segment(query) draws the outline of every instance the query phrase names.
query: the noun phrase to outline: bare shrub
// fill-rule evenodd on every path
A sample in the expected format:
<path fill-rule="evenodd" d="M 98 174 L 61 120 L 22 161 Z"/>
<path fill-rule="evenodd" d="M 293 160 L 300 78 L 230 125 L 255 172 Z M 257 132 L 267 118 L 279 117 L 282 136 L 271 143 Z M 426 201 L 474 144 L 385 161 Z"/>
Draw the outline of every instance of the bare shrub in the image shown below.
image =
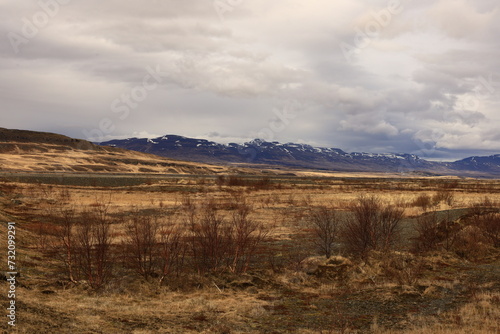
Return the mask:
<path fill-rule="evenodd" d="M 500 213 L 489 212 L 491 213 L 483 215 L 478 219 L 477 224 L 483 231 L 486 237 L 490 239 L 494 246 L 495 247 L 500 247 Z"/>
<path fill-rule="evenodd" d="M 286 199 L 285 202 L 287 204 L 294 207 L 297 206 L 297 202 L 296 197 L 294 193 L 290 193 Z"/>
<path fill-rule="evenodd" d="M 432 207 L 433 202 L 430 196 L 426 194 L 420 194 L 413 202 L 413 206 L 421 208 L 425 213 L 428 209 Z"/>
<path fill-rule="evenodd" d="M 482 230 L 477 226 L 472 225 L 468 225 L 458 232 L 456 236 L 457 241 L 453 247 L 453 251 L 459 256 L 466 259 L 471 260 L 477 260 L 486 256 L 488 252 L 488 247 L 489 241 L 484 235 Z"/>
<path fill-rule="evenodd" d="M 500 211 L 495 205 L 489 198 L 485 198 L 482 202 L 476 204 L 469 209 L 469 215 L 471 224 L 479 228 L 487 239 L 491 242 L 494 247 L 500 247 Z"/>
<path fill-rule="evenodd" d="M 76 236 L 78 264 L 79 269 L 90 286 L 94 289 L 98 289 L 104 286 L 108 282 L 111 277 L 112 269 L 112 262 L 110 228 L 111 220 L 108 214 L 109 205 L 102 203 L 95 203 L 91 211 L 85 211 L 76 229 Z"/>
<path fill-rule="evenodd" d="M 187 248 L 184 239 L 185 231 L 181 227 L 171 224 L 166 225 L 162 225 L 159 231 L 159 249 L 160 271 L 160 276 L 159 281 L 161 285 L 165 278 L 174 273 L 178 276 L 183 267 Z"/>
<path fill-rule="evenodd" d="M 379 213 L 378 223 L 376 229 L 375 235 L 377 236 L 376 249 L 381 250 L 388 250 L 393 248 L 400 235 L 401 231 L 400 223 L 404 215 L 404 210 L 401 206 L 397 205 L 392 205 L 381 205 Z"/>
<path fill-rule="evenodd" d="M 226 206 L 210 198 L 198 208 L 192 208 L 187 213 L 187 224 L 190 235 L 189 239 L 193 258 L 195 266 L 200 273 L 207 272 L 214 272 L 227 270 L 237 273 L 246 272 L 252 259 L 255 255 L 259 245 L 265 238 L 266 234 L 261 224 L 257 223 L 249 217 L 252 210 L 241 193 L 237 193 Z M 232 210 L 231 220 L 226 219 L 222 213 L 221 208 Z"/>
<path fill-rule="evenodd" d="M 349 252 L 356 256 L 366 258 L 367 254 L 370 250 L 387 250 L 392 248 L 400 233 L 400 223 L 404 213 L 404 209 L 388 204 L 383 204 L 379 198 L 374 196 L 360 196 L 355 203 L 350 205 L 350 210 L 353 214 L 346 221 L 344 225 L 342 234 L 345 246 Z"/>
<path fill-rule="evenodd" d="M 234 175 L 225 176 L 223 175 L 219 175 L 215 183 L 220 186 L 239 187 L 251 187 L 255 190 L 262 190 L 271 188 L 274 185 L 269 177 L 264 177 L 256 179 L 250 179 L 244 178 L 240 176 Z"/>
<path fill-rule="evenodd" d="M 191 237 L 191 248 L 194 261 L 198 272 L 213 272 L 221 269 L 222 266 L 229 255 L 232 242 L 233 242 L 231 237 L 232 233 L 231 227 L 218 212 L 215 202 L 207 202 L 202 209 L 203 211 L 200 215 L 193 211 L 188 218 Z"/>
<path fill-rule="evenodd" d="M 59 230 L 58 226 L 55 226 L 47 222 L 33 222 L 26 228 L 35 233 L 36 237 L 36 247 L 43 253 L 47 253 L 50 249 L 49 245 L 51 236 L 57 235 Z"/>
<path fill-rule="evenodd" d="M 385 275 L 390 278 L 395 280 L 399 285 L 407 285 L 412 286 L 416 284 L 421 276 L 424 270 L 424 260 L 416 258 L 407 254 L 399 253 L 401 254 L 392 254 L 384 259 L 382 265 Z"/>
<path fill-rule="evenodd" d="M 340 229 L 340 222 L 336 211 L 325 207 L 320 207 L 313 210 L 312 209 L 309 220 L 313 226 L 313 230 L 315 237 L 315 244 L 320 250 L 322 254 L 328 258 L 332 256 L 334 245 L 338 238 L 338 234 Z"/>
<path fill-rule="evenodd" d="M 436 212 L 431 212 L 433 213 L 425 214 L 417 218 L 415 226 L 415 229 L 417 233 L 417 237 L 414 238 L 412 244 L 412 251 L 417 253 L 421 253 L 436 250 L 440 241 L 437 231 L 438 218 Z"/>
<path fill-rule="evenodd" d="M 61 248 L 60 250 L 63 252 L 61 257 L 65 266 L 68 278 L 71 282 L 75 283 L 78 275 L 75 271 L 76 246 L 75 243 L 75 210 L 71 208 L 65 210 L 61 210 L 60 221 L 60 228 L 59 232 L 57 236 L 60 242 Z"/>
<path fill-rule="evenodd" d="M 457 221 L 452 220 L 449 216 L 449 211 L 447 217 L 438 222 L 436 226 L 436 230 L 437 236 L 440 241 L 440 246 L 444 248 L 444 249 L 448 251 L 452 251 L 457 241 L 457 234 L 462 228 L 461 224 Z"/>
<path fill-rule="evenodd" d="M 72 207 L 65 209 L 49 206 L 45 215 L 47 220 L 52 222 L 39 223 L 39 226 L 36 226 L 38 240 L 43 243 L 42 251 L 48 255 L 58 260 L 62 264 L 64 273 L 71 282 L 75 283 L 79 280 L 78 267 L 76 264 L 77 256 L 77 249 L 75 231 L 75 227 L 77 223 L 75 209 Z"/>
<path fill-rule="evenodd" d="M 128 262 L 132 265 L 136 272 L 142 276 L 147 280 L 154 275 L 155 268 L 156 248 L 158 241 L 158 237 L 159 223 L 156 217 L 141 215 L 139 211 L 135 210 L 132 214 L 129 222 L 126 227 L 126 236 L 125 243 Z"/>
<path fill-rule="evenodd" d="M 187 212 L 191 212 L 195 211 L 196 207 L 196 205 L 193 200 L 192 197 L 187 194 L 184 194 L 181 196 L 180 203 L 181 208 Z"/>
<path fill-rule="evenodd" d="M 443 203 L 447 204 L 448 206 L 452 206 L 454 201 L 454 193 L 448 190 L 440 190 L 434 194 L 432 198 L 432 202 L 435 206 L 442 202 Z"/>
<path fill-rule="evenodd" d="M 239 206 L 233 213 L 231 224 L 231 230 L 233 234 L 232 239 L 233 239 L 232 262 L 229 269 L 233 272 L 241 273 L 247 271 L 250 263 L 256 252 L 259 245 L 265 238 L 266 234 L 261 224 L 249 218 L 251 207 L 247 204 L 243 202 Z"/>
<path fill-rule="evenodd" d="M 58 199 L 59 201 L 69 203 L 71 200 L 71 194 L 67 188 L 64 188 L 60 190 L 58 194 Z"/>
<path fill-rule="evenodd" d="M 268 177 L 264 177 L 257 180 L 253 183 L 253 186 L 254 190 L 264 190 L 269 189 L 273 187 L 273 184 L 270 178 Z"/>

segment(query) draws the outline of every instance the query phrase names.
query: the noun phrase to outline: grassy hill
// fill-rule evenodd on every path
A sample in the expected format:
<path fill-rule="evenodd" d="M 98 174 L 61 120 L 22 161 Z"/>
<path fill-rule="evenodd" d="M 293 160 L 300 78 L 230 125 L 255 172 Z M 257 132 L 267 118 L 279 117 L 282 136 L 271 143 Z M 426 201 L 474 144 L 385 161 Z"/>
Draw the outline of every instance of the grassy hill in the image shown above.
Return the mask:
<path fill-rule="evenodd" d="M 120 173 L 157 173 L 180 174 L 210 174 L 227 171 L 227 168 L 198 163 L 186 162 L 159 157 L 154 155 L 116 148 L 98 146 L 84 140 L 76 139 L 61 135 L 50 133 L 21 130 L 15 130 L 0 128 L 0 170 L 16 172 L 22 171 L 35 172 L 97 172 Z"/>

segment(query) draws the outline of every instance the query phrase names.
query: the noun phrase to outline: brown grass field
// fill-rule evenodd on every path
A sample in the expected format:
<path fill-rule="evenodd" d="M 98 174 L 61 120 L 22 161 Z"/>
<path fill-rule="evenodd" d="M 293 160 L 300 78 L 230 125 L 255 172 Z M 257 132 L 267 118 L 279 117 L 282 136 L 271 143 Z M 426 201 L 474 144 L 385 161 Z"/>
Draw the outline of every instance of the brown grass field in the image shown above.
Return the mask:
<path fill-rule="evenodd" d="M 16 327 L 8 326 L 5 316 L 1 326 L 8 333 L 430 333 L 500 333 L 500 180 L 492 180 L 384 175 L 317 173 L 295 171 L 295 176 L 274 171 L 268 175 L 149 175 L 145 174 L 3 173 L 0 177 L 0 242 L 2 269 L 7 262 L 7 222 L 16 222 L 16 263 L 18 271 L 16 294 Z M 376 199 L 382 207 L 400 210 L 402 215 L 390 243 L 369 245 L 361 251 L 346 242 L 346 227 L 354 220 L 353 211 L 362 198 Z M 313 222 L 320 207 L 334 213 L 333 254 L 328 261 L 318 246 L 317 229 Z M 107 239 L 92 239 L 87 249 L 83 245 L 85 226 L 105 226 Z M 133 243 L 134 237 L 145 237 L 144 226 L 157 226 L 151 242 Z M 4 311 L 6 315 L 8 285 L 4 278 L 0 284 Z M 70 234 L 64 234 L 65 217 L 70 211 L 72 219 Z M 229 226 L 251 226 L 246 236 Z M 157 263 L 168 258 L 168 270 Z M 73 246 L 65 247 L 66 237 L 72 238 Z M 237 225 L 238 216 L 246 224 Z M 105 242 L 108 248 L 98 253 Z M 219 231 L 210 229 L 220 223 Z M 89 261 L 94 261 L 91 274 Z M 100 274 L 99 263 L 105 267 Z"/>

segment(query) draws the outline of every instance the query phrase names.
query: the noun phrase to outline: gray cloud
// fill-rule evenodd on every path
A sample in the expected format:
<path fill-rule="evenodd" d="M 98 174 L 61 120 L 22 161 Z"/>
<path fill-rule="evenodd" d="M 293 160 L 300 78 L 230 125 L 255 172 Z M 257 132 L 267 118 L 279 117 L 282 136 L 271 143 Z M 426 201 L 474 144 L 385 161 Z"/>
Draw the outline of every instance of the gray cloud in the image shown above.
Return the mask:
<path fill-rule="evenodd" d="M 500 151 L 498 103 L 500 89 L 499 4 L 492 0 L 448 0 L 411 2 L 402 0 L 396 12 L 389 1 L 345 0 L 332 2 L 287 0 L 274 3 L 262 0 L 234 2 L 223 13 L 210 1 L 97 1 L 42 0 L 38 2 L 0 2 L 0 93 L 3 109 L 0 126 L 57 132 L 80 138 L 92 136 L 106 138 L 155 135 L 170 133 L 230 141 L 243 141 L 262 134 L 280 141 L 297 141 L 349 150 L 414 152 L 433 159 L 449 159 Z M 291 106 L 295 116 L 282 124 L 278 114 Z M 348 60 L 341 46 L 350 44 L 352 53 Z M 46 15 L 39 3 L 53 4 Z M 158 70 L 159 81 L 150 76 L 151 69 Z"/>

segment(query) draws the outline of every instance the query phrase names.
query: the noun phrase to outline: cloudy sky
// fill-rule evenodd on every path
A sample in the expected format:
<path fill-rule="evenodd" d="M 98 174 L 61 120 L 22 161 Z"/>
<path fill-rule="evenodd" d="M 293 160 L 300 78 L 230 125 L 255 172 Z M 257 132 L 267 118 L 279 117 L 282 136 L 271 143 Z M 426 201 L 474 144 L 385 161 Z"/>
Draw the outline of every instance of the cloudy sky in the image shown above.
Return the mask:
<path fill-rule="evenodd" d="M 334 1 L 320 0 L 153 0 L 141 1 L 119 0 L 28 0 L 24 1 L 0 0 L 0 75 L 1 127 L 48 131 L 96 141 L 114 138 L 159 136 L 170 133 L 222 142 L 241 142 L 258 137 L 269 141 L 300 142 L 319 146 L 338 147 L 347 151 L 415 153 L 427 159 L 448 160 L 469 156 L 500 153 L 500 38 L 500 6 L 497 0 L 338 0 Z"/>

